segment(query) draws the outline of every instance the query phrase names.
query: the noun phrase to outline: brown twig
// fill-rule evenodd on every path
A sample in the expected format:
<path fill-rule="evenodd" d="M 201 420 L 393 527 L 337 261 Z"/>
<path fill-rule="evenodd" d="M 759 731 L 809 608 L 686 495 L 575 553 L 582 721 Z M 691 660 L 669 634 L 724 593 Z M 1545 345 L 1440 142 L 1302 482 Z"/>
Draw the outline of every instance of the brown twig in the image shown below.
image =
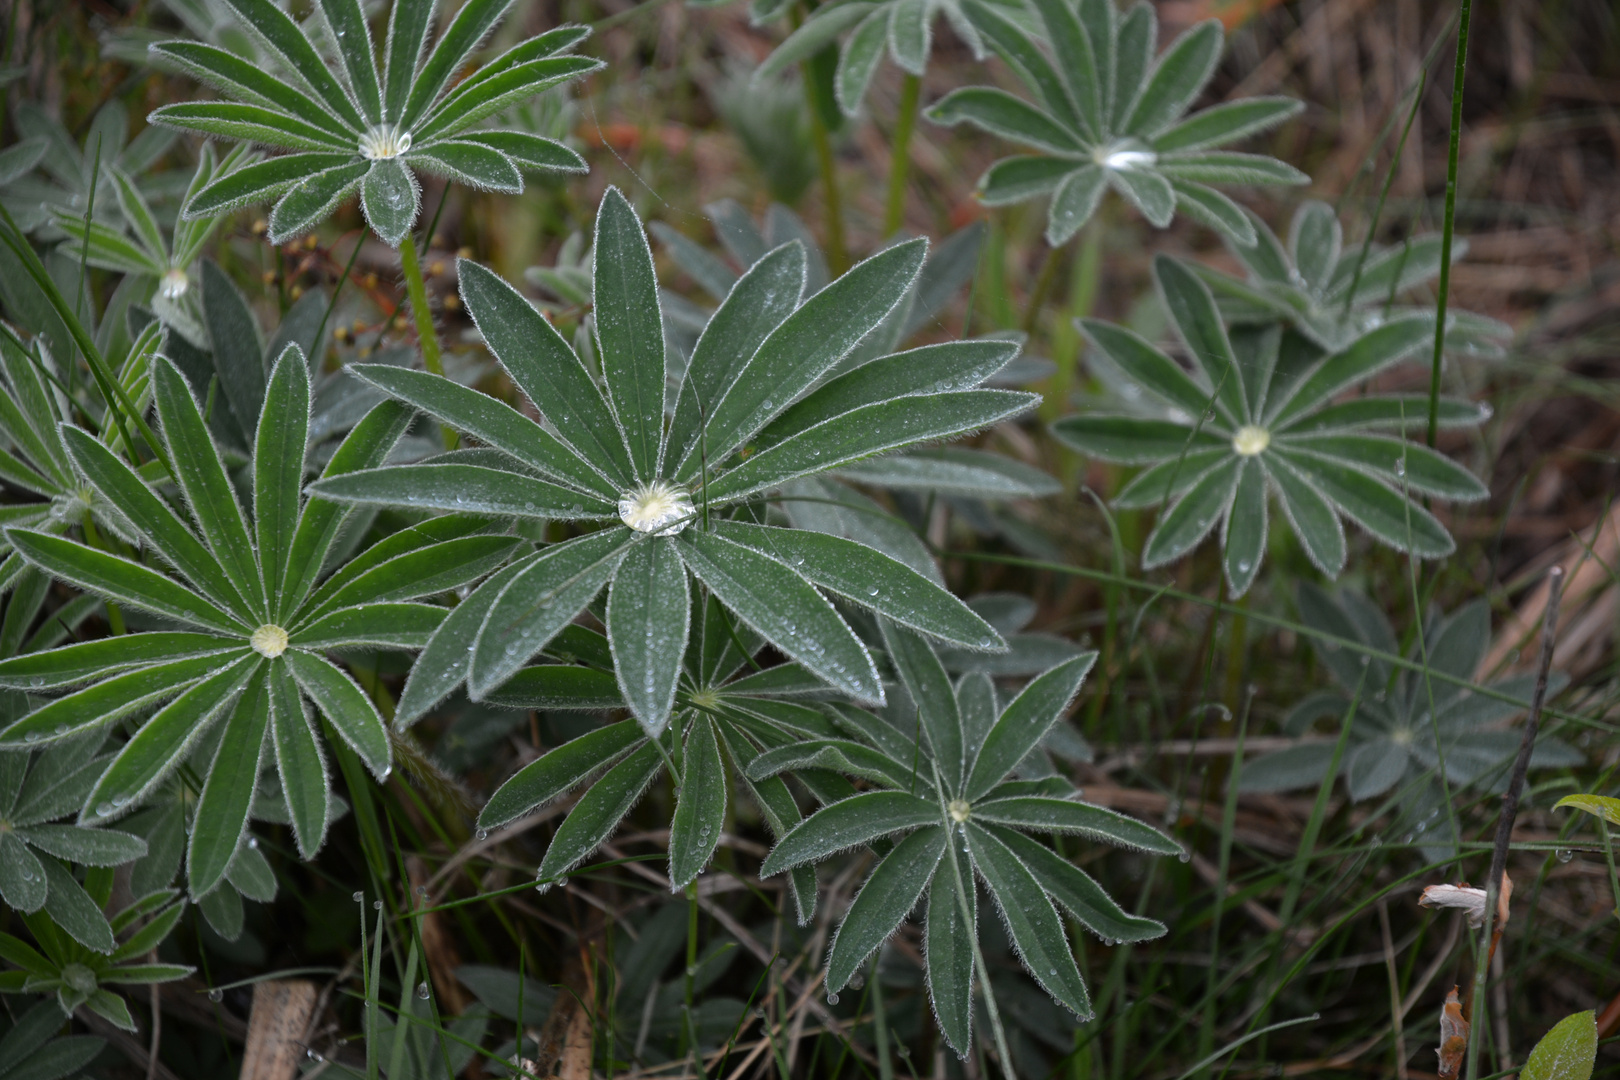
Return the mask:
<path fill-rule="evenodd" d="M 1564 572 L 1561 566 L 1553 566 L 1548 573 L 1548 598 L 1543 620 L 1541 650 L 1531 705 L 1498 821 L 1492 859 L 1485 885 L 1486 892 L 1482 937 L 1489 941 L 1488 952 L 1482 942 L 1463 1013 L 1471 1023 L 1503 926 L 1495 925 L 1496 910 L 1506 867 L 1507 856 L 1531 755 L 1539 728 L 1556 640 L 1560 598 L 1564 582 Z M 1473 1075 L 1478 1052 L 1477 1039 L 1468 1048 L 1469 1076 Z"/>

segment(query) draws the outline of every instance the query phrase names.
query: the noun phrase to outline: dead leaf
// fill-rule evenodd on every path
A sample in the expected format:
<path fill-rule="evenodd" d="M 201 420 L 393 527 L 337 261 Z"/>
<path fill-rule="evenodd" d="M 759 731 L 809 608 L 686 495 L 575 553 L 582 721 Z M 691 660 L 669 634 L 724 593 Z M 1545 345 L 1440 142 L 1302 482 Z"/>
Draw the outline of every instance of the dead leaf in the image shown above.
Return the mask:
<path fill-rule="evenodd" d="M 1428 908 L 1461 910 L 1465 912 L 1470 927 L 1477 928 L 1483 923 L 1487 891 L 1462 882 L 1455 884 L 1438 884 L 1425 887 L 1418 901 L 1419 905 Z M 1509 903 L 1513 888 L 1511 879 L 1504 873 L 1496 917 L 1496 931 L 1498 935 L 1509 919 Z"/>
<path fill-rule="evenodd" d="M 1440 1080 L 1457 1080 L 1461 1070 L 1467 1046 L 1470 1027 L 1469 1021 L 1463 1017 L 1458 987 L 1454 985 L 1447 996 L 1440 1021 L 1440 1044 L 1438 1048 Z"/>

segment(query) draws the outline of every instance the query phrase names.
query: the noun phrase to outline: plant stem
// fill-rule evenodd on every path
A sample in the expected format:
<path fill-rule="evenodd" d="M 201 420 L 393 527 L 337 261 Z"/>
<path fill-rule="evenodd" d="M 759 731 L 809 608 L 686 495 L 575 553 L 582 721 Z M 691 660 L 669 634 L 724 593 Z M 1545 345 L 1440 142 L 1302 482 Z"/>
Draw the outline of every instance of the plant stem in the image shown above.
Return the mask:
<path fill-rule="evenodd" d="M 1461 120 L 1467 49 L 1470 31 L 1472 0 L 1460 0 L 1458 38 L 1455 65 L 1447 164 L 1447 177 L 1438 288 L 1435 341 L 1432 355 L 1427 432 L 1427 445 L 1435 446 L 1438 424 L 1438 400 L 1448 301 L 1454 229 Z"/>
<path fill-rule="evenodd" d="M 889 1044 L 887 1018 L 882 994 L 879 970 L 881 947 L 873 953 L 869 977 L 869 983 L 871 994 L 875 1049 L 879 1064 L 880 1080 L 894 1080 L 893 1064 Z"/>
<path fill-rule="evenodd" d="M 413 233 L 407 231 L 399 247 L 409 302 L 418 333 L 425 368 L 430 373 L 442 376 L 444 372 L 441 352 L 434 325 Z M 459 441 L 456 432 L 447 425 L 440 425 L 446 451 L 455 449 Z"/>
<path fill-rule="evenodd" d="M 409 301 L 419 337 L 425 368 L 435 375 L 443 375 L 442 356 L 433 322 L 413 233 L 407 231 L 399 248 Z"/>
<path fill-rule="evenodd" d="M 903 224 L 906 191 L 909 168 L 909 146 L 915 126 L 920 99 L 921 77 L 907 72 L 902 83 L 896 126 L 892 138 L 889 182 L 884 231 L 884 236 L 893 236 Z"/>
<path fill-rule="evenodd" d="M 1048 421 L 1060 418 L 1068 409 L 1082 343 L 1073 321 L 1091 315 L 1100 281 L 1100 262 L 1102 250 L 1102 231 L 1095 217 L 1086 230 L 1074 262 L 1067 311 L 1069 317 L 1054 329 L 1051 353 L 1057 369 L 1050 378 L 1041 413 Z"/>
<path fill-rule="evenodd" d="M 1040 312 L 1050 293 L 1054 283 L 1060 260 L 1059 253 L 1066 244 L 1056 247 L 1049 247 L 1039 269 L 1022 325 L 1022 329 L 1026 335 L 1033 337 L 1038 321 Z"/>
<path fill-rule="evenodd" d="M 1493 925 L 1504 876 L 1508 850 L 1531 755 L 1538 732 L 1554 649 L 1564 574 L 1562 567 L 1555 565 L 1548 573 L 1549 592 L 1543 620 L 1541 649 L 1533 695 L 1508 787 L 1503 797 L 1490 868 L 1485 884 L 1486 894 L 1483 920 L 1466 1012 L 1475 1032 L 1468 1042 L 1466 1076 L 1471 1080 L 1477 1077 L 1479 1042 L 1478 1007 L 1494 947 Z M 1462 33 L 1466 33 L 1467 17 L 1465 13 Z M 1498 937 L 1504 927 L 1497 927 L 1495 932 Z"/>
<path fill-rule="evenodd" d="M 807 105 L 810 117 L 813 144 L 818 158 L 825 203 L 828 265 L 833 278 L 839 276 L 849 267 L 849 257 L 845 237 L 842 202 L 837 179 L 836 161 L 829 131 L 819 111 L 809 61 L 801 65 Z"/>

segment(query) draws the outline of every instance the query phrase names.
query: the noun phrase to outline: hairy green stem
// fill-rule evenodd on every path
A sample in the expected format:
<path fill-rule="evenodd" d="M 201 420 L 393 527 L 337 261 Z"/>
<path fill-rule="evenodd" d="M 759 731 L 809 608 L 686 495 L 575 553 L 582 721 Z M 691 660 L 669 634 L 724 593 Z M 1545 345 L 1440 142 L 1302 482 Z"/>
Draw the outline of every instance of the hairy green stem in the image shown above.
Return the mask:
<path fill-rule="evenodd" d="M 1102 248 L 1102 230 L 1096 218 L 1086 230 L 1074 261 L 1067 310 L 1068 317 L 1054 330 L 1051 354 L 1057 368 L 1048 381 L 1047 392 L 1041 408 L 1043 418 L 1049 421 L 1059 419 L 1067 412 L 1083 344 L 1076 327 L 1076 320 L 1089 316 L 1093 309 L 1099 285 Z"/>
<path fill-rule="evenodd" d="M 426 289 L 413 233 L 407 231 L 399 247 L 409 302 L 418 333 L 425 367 L 430 372 L 437 375 L 443 375 L 442 355 L 434 326 Z"/>
<path fill-rule="evenodd" d="M 849 267 L 849 258 L 845 235 L 841 194 L 838 186 L 836 161 L 829 130 L 821 115 L 816 99 L 812 73 L 807 61 L 801 65 L 814 148 L 817 156 L 825 203 L 828 265 L 833 278 L 840 276 Z"/>
<path fill-rule="evenodd" d="M 893 236 L 903 225 L 906 192 L 909 169 L 909 145 L 915 128 L 921 93 L 921 77 L 907 72 L 902 83 L 896 126 L 892 135 L 891 158 L 884 231 L 884 236 Z"/>
<path fill-rule="evenodd" d="M 1053 287 L 1060 260 L 1060 252 L 1065 245 L 1049 247 L 1039 269 L 1021 327 L 1026 335 L 1033 337 L 1038 323 L 1040 313 Z"/>
<path fill-rule="evenodd" d="M 438 341 L 413 233 L 407 231 L 399 247 L 409 302 L 418 334 L 424 365 L 428 372 L 440 376 L 444 374 L 441 349 Z M 459 441 L 457 433 L 447 425 L 440 425 L 446 451 L 455 449 Z"/>
<path fill-rule="evenodd" d="M 1448 302 L 1455 216 L 1461 121 L 1467 50 L 1470 32 L 1472 0 L 1460 0 L 1460 8 L 1450 124 L 1447 164 L 1447 175 L 1437 303 L 1435 340 L 1432 354 L 1427 431 L 1427 444 L 1432 447 L 1436 442 L 1438 423 L 1438 401 Z"/>

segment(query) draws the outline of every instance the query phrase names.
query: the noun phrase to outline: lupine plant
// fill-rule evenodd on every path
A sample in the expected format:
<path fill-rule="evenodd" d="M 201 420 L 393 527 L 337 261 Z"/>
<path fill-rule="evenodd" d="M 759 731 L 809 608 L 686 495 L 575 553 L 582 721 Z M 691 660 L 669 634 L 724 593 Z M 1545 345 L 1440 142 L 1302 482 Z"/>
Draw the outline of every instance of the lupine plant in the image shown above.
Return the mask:
<path fill-rule="evenodd" d="M 596 346 L 604 385 L 528 301 L 494 273 L 465 259 L 459 265 L 462 301 L 494 354 L 551 427 L 445 379 L 394 368 L 355 366 L 355 374 L 488 446 L 444 461 L 364 470 L 320 481 L 314 489 L 330 500 L 549 521 L 606 522 L 607 527 L 541 549 L 488 578 L 436 631 L 413 669 L 399 704 L 399 723 L 419 718 L 463 682 L 475 701 L 505 682 L 608 586 L 606 621 L 619 683 L 630 709 L 651 736 L 662 735 L 674 704 L 688 636 L 691 576 L 742 621 L 830 685 L 866 702 L 882 702 L 883 688 L 870 652 L 821 590 L 953 643 L 986 650 L 1005 647 L 989 626 L 932 581 L 881 553 L 851 541 L 747 520 L 773 492 L 795 479 L 825 473 L 864 457 L 980 429 L 1026 411 L 1034 395 L 972 388 L 1011 357 L 1006 343 L 959 342 L 881 358 L 816 386 L 899 303 L 921 266 L 926 244 L 912 241 L 874 256 L 805 300 L 805 253 L 798 243 L 785 243 L 741 278 L 708 324 L 678 385 L 667 425 L 665 339 L 651 252 L 635 210 L 612 188 L 599 207 L 593 251 Z"/>
<path fill-rule="evenodd" d="M 1227 240 L 1227 248 L 1247 270 L 1247 281 L 1202 266 L 1198 271 L 1212 290 L 1228 323 L 1248 326 L 1284 322 L 1325 350 L 1335 351 L 1389 319 L 1427 310 L 1401 301 L 1439 276 L 1442 237 L 1434 234 L 1417 235 L 1393 245 L 1346 244 L 1339 217 L 1327 203 L 1308 199 L 1295 210 L 1285 243 L 1264 222 L 1251 213 L 1255 242 L 1246 245 Z M 1502 355 L 1501 340 L 1512 337 L 1512 329 L 1496 320 L 1450 306 L 1446 347 L 1463 356 L 1497 358 Z M 1454 260 L 1466 255 L 1467 243 L 1460 241 L 1453 245 Z"/>
<path fill-rule="evenodd" d="M 1501 856 L 1520 882 L 1503 988 L 1484 948 L 1442 1015 L 1442 1073 L 1486 1045 L 1499 1074 L 1537 1075 L 1561 1030 L 1597 1056 L 1599 1017 L 1560 1027 L 1526 1060 L 1521 976 L 1545 955 L 1599 972 L 1613 848 L 1543 840 L 1547 792 L 1588 791 L 1613 694 L 1526 673 L 1532 623 L 1572 677 L 1603 669 L 1605 530 L 1583 536 L 1567 622 L 1519 585 L 1556 554 L 1526 544 L 1582 526 L 1570 499 L 1613 469 L 1591 440 L 1545 454 L 1544 422 L 1599 379 L 1542 362 L 1512 415 L 1477 439 L 1487 405 L 1438 395 L 1442 360 L 1471 389 L 1507 374 L 1507 324 L 1455 308 L 1455 210 L 1499 212 L 1484 173 L 1458 180 L 1464 29 L 1440 234 L 1392 220 L 1429 213 L 1434 184 L 1385 200 L 1425 139 L 1353 147 L 1392 171 L 1361 234 L 1355 185 L 1305 201 L 1285 150 L 1345 163 L 1292 97 L 1242 97 L 1244 86 L 1299 84 L 1249 60 L 1285 7 L 1233 32 L 1199 21 L 1161 49 L 1155 7 L 1104 0 L 753 0 L 751 36 L 654 4 L 568 7 L 584 23 L 547 29 L 510 0 L 168 0 L 101 7 L 91 24 L 18 3 L 0 43 L 0 995 L 0 1080 L 234 1074 L 239 1011 L 262 1033 L 265 974 L 327 980 L 301 1049 L 308 1075 L 447 1080 L 456 1075 L 885 1077 L 1174 1076 L 1379 1069 L 1416 1039 L 1417 1002 L 1452 950 L 1407 896 L 1416 876 L 1469 878 L 1500 811 Z M 1146 219 L 1179 252 L 1102 253 L 1124 215 Z M 1556 342 L 1601 302 L 1567 292 L 1528 340 Z M 1491 464 L 1498 436 L 1546 472 L 1520 490 Z M 1512 522 L 1445 511 L 1511 491 Z M 1553 141 L 1529 99 L 1502 137 Z M 628 84 L 598 56 L 633 65 L 649 46 L 659 71 Z M 1350 1006 L 1369 1001 L 1373 1040 L 1343 1039 Z M 1402 393 L 1405 362 L 1431 359 L 1429 394 Z M 1575 203 L 1594 144 L 1560 158 Z M 1616 823 L 1618 802 L 1597 791 L 1565 800 Z M 950 137 L 913 139 L 922 108 Z M 682 31 L 625 25 L 661 9 Z M 690 213 L 687 170 L 714 201 Z M 1375 920 L 1383 948 L 1345 948 Z M 1297 582 L 1307 562 L 1343 589 Z M 1535 909 L 1566 893 L 1578 918 Z M 1060 400 L 1038 422 L 1036 383 Z M 991 226 L 981 210 L 1030 202 Z"/>
<path fill-rule="evenodd" d="M 170 935 L 185 909 L 169 891 L 140 898 L 113 916 L 110 929 L 124 939 L 118 943 L 109 938 L 106 949 L 88 947 L 73 939 L 42 914 L 22 916 L 39 949 L 10 934 L 0 933 L 0 956 L 17 967 L 0 975 L 0 993 L 53 993 L 63 1019 L 82 1006 L 127 1032 L 136 1028 L 125 1000 L 109 987 L 146 985 L 180 980 L 195 970 L 189 966 L 141 961 Z M 97 899 L 97 916 L 108 900 L 105 890 Z M 104 879 L 109 892 L 112 879 Z"/>
<path fill-rule="evenodd" d="M 199 319 L 195 302 L 193 265 L 219 223 L 219 215 L 184 218 L 176 222 L 171 237 L 167 240 L 151 208 L 133 180 L 114 165 L 105 171 L 107 194 L 113 196 L 130 233 L 92 220 L 87 227 L 84 218 L 59 210 L 55 225 L 68 236 L 68 252 L 79 251 L 90 265 L 153 281 L 153 295 L 143 297 L 168 324 L 185 327 L 196 338 Z M 217 178 L 225 176 L 252 158 L 242 146 L 217 163 L 211 145 L 205 143 L 197 169 L 185 193 L 188 199 Z"/>
<path fill-rule="evenodd" d="M 155 55 L 238 100 L 166 105 L 151 114 L 151 123 L 291 151 L 212 183 L 187 198 L 186 216 L 216 215 L 246 205 L 274 201 L 268 236 L 279 243 L 315 227 L 357 191 L 372 231 L 392 247 L 405 242 L 419 212 L 420 188 L 414 169 L 486 190 L 522 192 L 524 170 L 583 170 L 583 159 L 560 143 L 531 133 L 478 129 L 477 124 L 519 100 L 598 68 L 596 60 L 559 55 L 586 35 L 584 28 L 564 28 L 527 40 L 450 87 L 451 81 L 510 6 L 510 0 L 477 0 L 464 6 L 424 59 L 434 8 L 432 0 L 399 0 L 392 10 L 381 64 L 359 0 L 326 0 L 319 8 L 336 46 L 336 71 L 299 24 L 269 0 L 227 0 L 242 22 L 262 41 L 281 68 L 273 74 L 213 45 L 183 40 L 152 45 Z"/>
<path fill-rule="evenodd" d="M 1287 733 L 1308 737 L 1320 720 L 1341 721 L 1344 745 L 1318 738 L 1247 762 L 1241 778 L 1245 791 L 1282 791 L 1317 785 L 1335 766 L 1351 799 L 1360 802 L 1415 784 L 1419 790 L 1400 793 L 1420 806 L 1419 819 L 1445 805 L 1447 791 L 1476 785 L 1499 791 L 1520 740 L 1520 732 L 1503 727 L 1530 695 L 1536 676 L 1518 675 L 1471 687 L 1490 642 L 1490 613 L 1485 601 L 1474 601 L 1447 615 L 1434 614 L 1403 652 L 1416 667 L 1398 669 L 1380 658 L 1363 665 L 1345 649 L 1319 648 L 1316 653 L 1337 686 L 1305 696 L 1291 709 L 1282 726 Z M 1335 638 L 1362 642 L 1388 655 L 1404 655 L 1385 613 L 1363 595 L 1346 587 L 1331 593 L 1307 582 L 1299 585 L 1298 606 L 1306 623 Z M 1538 740 L 1530 766 L 1543 768 L 1576 765 L 1582 757 L 1565 743 L 1550 737 Z M 1555 673 L 1551 684 L 1555 694 L 1568 680 Z"/>
<path fill-rule="evenodd" d="M 829 718 L 807 701 L 826 694 L 825 684 L 800 663 L 759 667 L 763 639 L 749 627 L 738 627 L 712 595 L 706 602 L 683 660 L 675 726 L 654 740 L 632 720 L 623 720 L 563 744 L 511 776 L 491 797 L 479 816 L 481 830 L 507 825 L 600 773 L 559 827 L 536 873 L 543 885 L 559 880 L 607 839 L 666 766 L 678 770 L 681 794 L 671 821 L 668 875 L 672 889 L 682 890 L 704 870 L 719 843 L 728 808 L 726 759 L 736 764 L 733 782 L 752 797 L 776 837 L 786 834 L 802 817 L 790 789 L 780 777 L 751 778 L 746 769 L 764 752 L 838 734 Z M 524 668 L 491 695 L 492 703 L 508 707 L 600 711 L 624 706 L 624 699 L 614 677 L 612 652 L 606 637 L 580 627 L 571 627 L 550 644 L 561 661 Z M 815 875 L 808 867 L 792 873 L 793 897 L 801 925 L 809 921 L 817 904 Z M 824 802 L 854 794 L 839 778 L 815 772 L 800 777 Z"/>
<path fill-rule="evenodd" d="M 1266 550 L 1268 504 L 1274 494 L 1308 557 L 1325 574 L 1336 577 L 1348 557 L 1342 519 L 1351 520 L 1383 544 L 1429 559 L 1449 555 L 1456 545 L 1445 528 L 1416 497 L 1466 502 L 1483 499 L 1489 492 L 1476 477 L 1444 456 L 1403 436 L 1425 422 L 1426 397 L 1371 393 L 1339 401 L 1342 395 L 1428 346 L 1433 337 L 1433 313 L 1413 313 L 1378 325 L 1331 353 L 1295 332 L 1227 330 L 1209 288 L 1185 265 L 1163 254 L 1153 264 L 1160 297 L 1178 338 L 1195 364 L 1190 371 L 1131 331 L 1102 321 L 1085 320 L 1085 336 L 1137 393 L 1158 408 L 1156 416 L 1085 414 L 1062 419 L 1052 429 L 1059 439 L 1085 454 L 1108 461 L 1147 466 L 1115 495 L 1115 506 L 1164 508 L 1142 551 L 1144 567 L 1161 566 L 1190 552 L 1218 527 L 1225 574 L 1233 595 L 1243 595 L 1255 579 Z M 1442 402 L 1441 419 L 1449 427 L 1477 425 L 1486 414 L 1466 399 Z"/>
<path fill-rule="evenodd" d="M 193 758 L 203 782 L 188 846 L 188 883 L 197 899 L 219 886 L 244 834 L 266 746 L 277 764 L 300 852 L 312 856 L 324 840 L 331 804 L 326 758 L 312 705 L 375 776 L 387 777 L 393 760 L 387 731 L 374 703 L 325 653 L 346 648 L 419 648 L 443 618 L 444 609 L 413 600 L 476 580 L 515 552 L 519 539 L 490 533 L 483 522 L 448 516 L 404 531 L 323 577 L 323 563 L 347 516 L 341 506 L 302 498 L 310 389 L 306 362 L 296 347 L 284 351 L 269 379 L 254 452 L 250 526 L 183 374 L 165 359 L 154 366 L 155 407 L 190 524 L 179 516 L 123 461 L 82 430 L 65 424 L 60 431 L 70 457 L 101 496 L 121 512 L 142 544 L 163 560 L 163 569 L 36 530 L 13 528 L 7 533 L 18 554 L 42 571 L 179 627 L 81 643 L 0 662 L 0 684 L 37 693 L 64 692 L 0 732 L 0 745 L 14 752 L 73 739 L 160 702 L 166 702 L 122 748 L 82 802 L 81 821 L 103 824 L 132 811 L 174 770 Z M 408 423 L 409 412 L 387 402 L 373 410 L 332 456 L 327 477 L 383 460 Z"/>
<path fill-rule="evenodd" d="M 835 996 L 926 894 L 927 987 L 941 1031 L 959 1054 L 966 1054 L 971 1042 L 973 983 L 985 967 L 977 939 L 977 880 L 985 883 L 1026 971 L 1058 1002 L 1083 1020 L 1093 1011 L 1053 900 L 1106 942 L 1141 941 L 1165 932 L 1159 923 L 1125 913 L 1088 875 L 1026 833 L 1075 835 L 1154 854 L 1180 854 L 1174 840 L 1138 820 L 1076 800 L 1074 787 L 1061 777 L 1030 781 L 1011 775 L 1066 713 L 1097 656 L 1085 653 L 1038 676 L 1003 708 L 988 677 L 972 675 L 954 687 L 929 644 L 905 630 L 886 623 L 883 638 L 918 719 L 912 732 L 857 708 L 838 709 L 839 738 L 807 740 L 759 755 L 748 767 L 749 778 L 760 781 L 788 769 L 827 768 L 861 779 L 872 789 L 829 803 L 783 836 L 760 868 L 765 877 L 819 861 L 839 852 L 902 834 L 880 858 L 852 902 L 832 940 L 827 962 L 826 990 Z M 1010 1060 L 992 994 L 984 996 L 1003 1060 Z"/>
<path fill-rule="evenodd" d="M 1050 195 L 1045 238 L 1054 247 L 1070 239 L 1092 217 L 1105 190 L 1113 189 L 1157 228 L 1167 227 L 1178 210 L 1243 245 L 1255 242 L 1249 214 L 1214 185 L 1293 185 L 1308 181 L 1304 173 L 1272 157 L 1219 149 L 1277 125 L 1300 109 L 1300 103 L 1286 98 L 1251 98 L 1224 103 L 1187 115 L 1213 75 L 1225 41 L 1220 23 L 1212 18 L 1188 30 L 1156 57 L 1157 18 L 1149 4 L 1139 2 L 1121 16 L 1111 0 L 1034 0 L 1040 27 L 1027 29 L 981 0 L 963 0 L 964 9 L 992 49 L 1008 63 L 1035 98 L 1032 103 L 993 87 L 956 89 L 927 111 L 928 118 L 945 126 L 966 123 L 1039 152 L 1000 160 L 979 180 L 979 199 L 992 207 Z"/>

